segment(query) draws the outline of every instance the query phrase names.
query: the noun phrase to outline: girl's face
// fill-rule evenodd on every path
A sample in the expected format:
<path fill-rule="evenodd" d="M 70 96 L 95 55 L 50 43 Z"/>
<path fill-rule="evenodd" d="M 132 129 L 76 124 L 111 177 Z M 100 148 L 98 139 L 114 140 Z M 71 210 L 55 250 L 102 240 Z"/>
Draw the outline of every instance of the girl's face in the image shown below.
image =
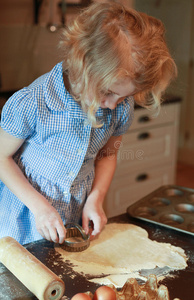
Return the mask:
<path fill-rule="evenodd" d="M 115 109 L 117 105 L 123 101 L 126 97 L 132 96 L 137 92 L 135 87 L 131 81 L 130 79 L 126 78 L 125 79 L 119 80 L 115 83 L 111 85 L 109 89 L 106 91 L 101 93 L 102 95 L 100 105 L 101 108 L 104 108 Z"/>

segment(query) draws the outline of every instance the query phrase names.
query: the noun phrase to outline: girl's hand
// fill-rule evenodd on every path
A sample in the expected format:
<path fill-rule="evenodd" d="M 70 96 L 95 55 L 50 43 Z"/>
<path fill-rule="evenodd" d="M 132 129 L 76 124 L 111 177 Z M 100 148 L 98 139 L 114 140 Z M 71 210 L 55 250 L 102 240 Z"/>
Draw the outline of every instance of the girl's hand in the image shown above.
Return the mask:
<path fill-rule="evenodd" d="M 97 193 L 92 192 L 94 193 L 91 193 L 87 199 L 87 200 L 83 209 L 82 218 L 82 225 L 87 234 L 89 233 L 89 222 L 92 221 L 93 225 L 93 230 L 91 235 L 94 236 L 100 233 L 103 228 L 106 224 L 107 222 L 107 218 L 105 214 L 102 206 L 102 202 L 103 202 L 97 194 Z"/>
<path fill-rule="evenodd" d="M 57 243 L 63 243 L 65 239 L 66 234 L 66 230 L 59 214 L 54 207 L 52 207 L 48 202 L 48 204 L 43 210 L 37 211 L 37 212 L 33 214 L 35 215 L 36 227 L 38 231 L 42 236 L 44 238 L 50 241 Z"/>

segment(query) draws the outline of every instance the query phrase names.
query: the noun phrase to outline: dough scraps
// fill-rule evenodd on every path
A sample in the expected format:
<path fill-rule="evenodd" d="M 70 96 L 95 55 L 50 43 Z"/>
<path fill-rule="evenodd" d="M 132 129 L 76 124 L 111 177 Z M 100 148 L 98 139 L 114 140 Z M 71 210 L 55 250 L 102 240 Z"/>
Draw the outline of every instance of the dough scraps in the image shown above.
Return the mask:
<path fill-rule="evenodd" d="M 68 252 L 60 247 L 56 247 L 55 250 L 60 253 L 64 261 L 69 262 L 73 265 L 73 270 L 86 276 L 86 277 L 93 278 L 91 281 L 102 284 L 113 284 L 117 287 L 121 287 L 129 277 L 139 278 L 145 280 L 140 271 L 143 270 L 150 270 L 153 275 L 153 269 L 160 269 L 166 273 L 179 269 L 185 269 L 187 265 L 187 258 L 183 249 L 172 245 L 168 243 L 160 243 L 149 239 L 147 231 L 137 226 L 130 224 L 123 224 L 111 223 L 106 225 L 102 232 L 98 237 L 91 241 L 89 248 L 82 252 Z M 157 273 L 161 275 L 162 271 Z"/>

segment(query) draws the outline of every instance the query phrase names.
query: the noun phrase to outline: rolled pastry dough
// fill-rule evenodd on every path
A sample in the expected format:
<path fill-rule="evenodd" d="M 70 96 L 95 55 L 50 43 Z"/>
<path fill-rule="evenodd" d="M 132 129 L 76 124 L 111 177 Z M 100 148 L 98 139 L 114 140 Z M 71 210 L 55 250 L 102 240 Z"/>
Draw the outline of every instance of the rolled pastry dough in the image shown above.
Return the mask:
<path fill-rule="evenodd" d="M 64 260 L 69 261 L 74 265 L 73 269 L 78 272 L 91 275 L 96 278 L 95 282 L 102 282 L 101 278 L 98 278 L 100 274 L 112 276 L 112 283 L 116 281 L 116 285 L 120 287 L 120 280 L 121 276 L 126 274 L 129 278 L 129 274 L 145 269 L 163 268 L 167 267 L 172 270 L 186 268 L 187 264 L 187 258 L 183 249 L 174 246 L 168 243 L 160 243 L 149 239 L 147 231 L 137 226 L 130 224 L 122 224 L 112 223 L 105 226 L 105 227 L 99 236 L 90 242 L 90 247 L 84 251 L 79 253 L 75 253 L 67 252 L 60 247 L 55 249 L 64 257 Z M 103 275 L 103 282 L 105 282 L 105 278 Z"/>

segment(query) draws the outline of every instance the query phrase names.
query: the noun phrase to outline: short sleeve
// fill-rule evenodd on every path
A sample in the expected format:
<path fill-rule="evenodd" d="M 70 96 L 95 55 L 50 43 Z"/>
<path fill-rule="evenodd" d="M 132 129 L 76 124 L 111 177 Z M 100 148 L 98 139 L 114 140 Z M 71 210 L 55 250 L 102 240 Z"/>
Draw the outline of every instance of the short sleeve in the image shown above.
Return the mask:
<path fill-rule="evenodd" d="M 118 115 L 119 113 L 119 118 L 115 129 L 113 133 L 113 136 L 119 136 L 124 134 L 129 128 L 132 123 L 134 116 L 134 101 L 133 97 L 127 97 L 122 103 L 117 113 Z"/>
<path fill-rule="evenodd" d="M 8 133 L 18 138 L 25 139 L 32 134 L 35 129 L 36 119 L 36 103 L 32 95 L 32 91 L 25 88 L 17 92 L 12 95 L 5 104 L 2 110 L 1 117 L 1 128 L 5 130 Z"/>

